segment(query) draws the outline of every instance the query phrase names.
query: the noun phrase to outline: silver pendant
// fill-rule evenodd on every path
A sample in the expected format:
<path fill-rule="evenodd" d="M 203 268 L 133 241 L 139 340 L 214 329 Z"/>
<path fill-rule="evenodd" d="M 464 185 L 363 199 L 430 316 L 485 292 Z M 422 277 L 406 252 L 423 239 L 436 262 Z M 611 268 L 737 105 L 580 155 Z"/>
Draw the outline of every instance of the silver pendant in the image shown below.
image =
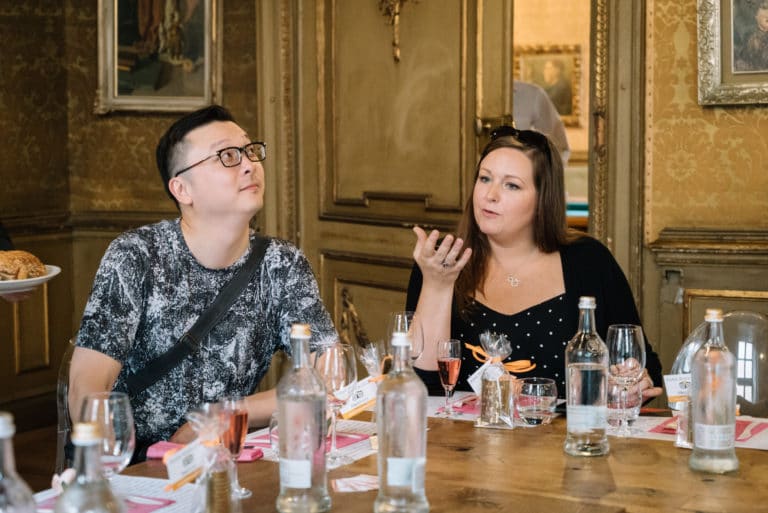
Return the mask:
<path fill-rule="evenodd" d="M 518 287 L 520 284 L 520 280 L 512 274 L 508 274 L 506 280 L 509 284 L 510 286 L 514 287 Z"/>

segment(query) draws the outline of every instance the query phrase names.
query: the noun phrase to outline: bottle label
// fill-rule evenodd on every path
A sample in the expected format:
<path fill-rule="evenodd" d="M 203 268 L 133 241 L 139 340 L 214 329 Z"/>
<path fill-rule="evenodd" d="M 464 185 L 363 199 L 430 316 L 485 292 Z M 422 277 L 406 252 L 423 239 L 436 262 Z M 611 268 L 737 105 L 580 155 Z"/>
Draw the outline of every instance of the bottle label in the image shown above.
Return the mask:
<path fill-rule="evenodd" d="M 580 433 L 589 432 L 596 429 L 605 429 L 607 423 L 608 411 L 607 406 L 571 405 L 567 405 L 567 431 L 573 433 Z"/>
<path fill-rule="evenodd" d="M 425 468 L 426 458 L 405 458 L 389 457 L 387 460 L 387 485 L 391 487 L 410 487 L 412 492 L 417 493 L 424 491 Z"/>
<path fill-rule="evenodd" d="M 285 488 L 309 489 L 311 486 L 311 460 L 301 460 L 289 459 L 281 457 L 279 460 L 279 472 L 281 485 Z"/>
<path fill-rule="evenodd" d="M 723 450 L 735 448 L 735 425 L 731 424 L 725 425 L 712 425 L 696 423 L 694 429 L 694 446 L 698 448 L 709 450 Z"/>

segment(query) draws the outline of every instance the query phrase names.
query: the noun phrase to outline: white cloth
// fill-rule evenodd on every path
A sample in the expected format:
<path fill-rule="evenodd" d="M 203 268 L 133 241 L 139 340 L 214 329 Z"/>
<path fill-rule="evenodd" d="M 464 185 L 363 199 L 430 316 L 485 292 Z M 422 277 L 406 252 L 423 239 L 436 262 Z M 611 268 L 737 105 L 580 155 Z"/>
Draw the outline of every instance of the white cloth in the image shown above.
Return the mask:
<path fill-rule="evenodd" d="M 570 154 L 570 148 L 568 143 L 564 125 L 558 112 L 544 90 L 540 86 L 530 83 L 519 81 L 514 81 L 513 90 L 513 117 L 516 128 L 522 130 L 536 130 L 548 136 L 560 152 L 564 167 L 566 165 Z"/>

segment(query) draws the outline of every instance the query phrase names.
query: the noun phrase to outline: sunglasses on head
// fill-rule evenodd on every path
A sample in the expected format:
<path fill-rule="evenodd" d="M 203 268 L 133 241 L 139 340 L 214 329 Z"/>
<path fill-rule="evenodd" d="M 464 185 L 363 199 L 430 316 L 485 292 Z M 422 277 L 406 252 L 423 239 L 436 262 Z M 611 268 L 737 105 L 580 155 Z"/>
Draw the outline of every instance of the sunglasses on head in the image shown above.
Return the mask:
<path fill-rule="evenodd" d="M 495 140 L 501 137 L 512 137 L 527 147 L 535 148 L 545 154 L 551 165 L 550 147 L 547 137 L 543 134 L 533 130 L 519 130 L 511 126 L 503 125 L 492 130 L 490 136 L 491 141 Z"/>

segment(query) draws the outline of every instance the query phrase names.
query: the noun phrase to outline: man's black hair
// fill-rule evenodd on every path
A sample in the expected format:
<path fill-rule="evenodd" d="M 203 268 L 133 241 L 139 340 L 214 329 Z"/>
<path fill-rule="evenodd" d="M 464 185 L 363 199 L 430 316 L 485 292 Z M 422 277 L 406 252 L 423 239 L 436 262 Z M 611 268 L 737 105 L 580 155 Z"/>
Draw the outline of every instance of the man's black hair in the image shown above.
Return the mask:
<path fill-rule="evenodd" d="M 183 140 L 189 132 L 197 128 L 216 121 L 235 121 L 230 111 L 219 105 L 211 105 L 185 115 L 173 123 L 159 140 L 156 150 L 156 161 L 166 193 L 178 205 L 178 203 L 170 191 L 168 183 L 172 177 L 172 173 L 183 165 L 181 161 Z"/>

